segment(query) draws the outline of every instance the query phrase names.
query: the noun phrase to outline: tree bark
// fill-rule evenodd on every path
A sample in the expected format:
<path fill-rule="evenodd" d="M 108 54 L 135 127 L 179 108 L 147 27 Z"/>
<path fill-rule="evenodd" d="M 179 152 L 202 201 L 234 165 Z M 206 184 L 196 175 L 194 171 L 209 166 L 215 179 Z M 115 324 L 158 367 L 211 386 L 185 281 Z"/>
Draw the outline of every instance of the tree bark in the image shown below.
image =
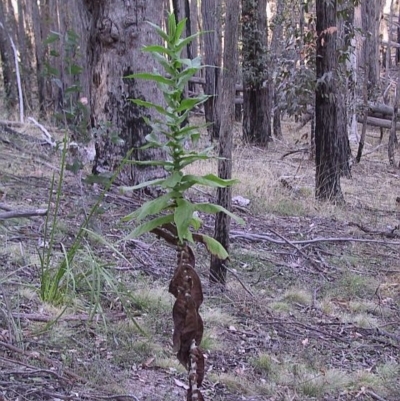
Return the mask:
<path fill-rule="evenodd" d="M 273 22 L 271 45 L 270 54 L 271 52 L 271 68 L 278 69 L 278 63 L 282 53 L 283 24 L 284 20 L 284 0 L 276 0 L 276 10 Z M 273 93 L 274 112 L 273 113 L 273 133 L 276 138 L 282 139 L 281 118 L 281 111 L 279 106 L 277 93 L 276 86 L 276 82 L 273 82 L 271 86 Z M 270 71 L 270 78 L 272 74 Z"/>
<path fill-rule="evenodd" d="M 222 81 L 221 106 L 222 104 L 221 119 L 221 123 L 219 137 L 219 154 L 218 169 L 219 177 L 226 179 L 230 179 L 232 175 L 232 128 L 235 112 L 235 108 L 234 101 L 236 89 L 236 82 L 238 59 L 238 33 L 239 19 L 238 21 L 240 0 L 230 0 L 226 12 L 223 65 L 224 69 Z M 215 239 L 219 241 L 225 248 L 228 252 L 229 246 L 229 239 L 230 217 L 224 213 L 217 213 L 215 224 Z M 219 283 L 225 286 L 226 274 L 225 261 L 212 256 L 210 270 L 210 281 Z M 217 188 L 217 203 L 230 211 L 231 206 L 231 200 L 232 188 Z"/>
<path fill-rule="evenodd" d="M 242 0 L 242 4 L 243 72 L 243 137 L 246 142 L 255 144 L 266 147 L 271 136 L 271 116 L 269 96 L 269 84 L 267 70 L 268 61 L 267 58 L 267 35 L 266 0 Z"/>
<path fill-rule="evenodd" d="M 158 1 L 138 0 L 127 2 L 123 0 L 107 0 L 94 2 L 85 0 L 86 8 L 91 17 L 89 57 L 91 68 L 91 126 L 97 130 L 96 159 L 95 169 L 105 168 L 112 171 L 119 166 L 127 151 L 133 148 L 132 159 L 139 160 L 164 159 L 165 155 L 161 150 L 149 149 L 143 150 L 137 149 L 145 143 L 145 136 L 151 132 L 151 128 L 146 124 L 143 117 L 152 119 L 161 117 L 151 110 L 133 104 L 129 99 L 138 98 L 164 106 L 163 96 L 154 83 L 141 80 L 123 78 L 133 73 L 152 71 L 157 66 L 154 60 L 148 53 L 141 51 L 144 45 L 161 44 L 161 40 L 152 27 L 145 22 L 148 20 L 160 26 L 162 22 L 163 14 Z M 126 165 L 121 174 L 121 180 L 134 184 L 165 175 L 161 168 L 146 168 L 133 165 Z M 117 136 L 122 139 L 123 143 L 117 140 Z"/>
<path fill-rule="evenodd" d="M 365 8 L 365 13 L 363 17 L 363 28 L 366 35 L 365 44 L 367 48 L 366 57 L 366 61 L 369 65 L 368 72 L 368 100 L 374 99 L 378 96 L 379 90 L 380 73 L 379 58 L 379 51 L 380 47 L 379 40 L 379 31 L 381 7 L 381 0 L 366 0 L 361 2 L 361 6 Z"/>
<path fill-rule="evenodd" d="M 336 0 L 329 2 L 322 0 L 316 0 L 316 25 L 317 37 L 316 60 L 316 76 L 317 80 L 315 114 L 316 122 L 315 133 L 316 155 L 316 198 L 320 200 L 328 200 L 337 203 L 342 203 L 344 200 L 340 185 L 340 161 L 341 161 L 339 136 L 337 129 L 337 105 L 336 88 L 335 84 L 337 69 L 336 40 L 337 34 L 336 21 L 337 7 Z"/>
<path fill-rule="evenodd" d="M 349 91 L 348 88 L 348 74 L 346 62 L 339 62 L 337 70 L 337 94 L 337 127 L 339 139 L 340 170 L 342 177 L 351 178 L 351 169 L 350 164 L 351 154 L 351 150 L 349 142 L 348 129 L 348 103 L 347 99 Z M 346 12 L 348 5 L 345 1 L 340 7 L 337 19 L 337 25 L 338 29 L 337 38 L 337 51 L 340 53 L 345 53 L 350 46 L 348 39 L 348 32 L 346 32 L 346 22 L 343 17 L 343 12 Z"/>
<path fill-rule="evenodd" d="M 0 0 L 0 53 L 3 77 L 6 99 L 6 106 L 10 114 L 12 114 L 18 104 L 16 79 L 14 61 L 14 57 L 9 35 L 12 35 L 12 31 L 10 31 L 8 22 L 6 5 Z"/>
<path fill-rule="evenodd" d="M 220 30 L 221 6 L 221 0 L 201 0 L 202 26 L 202 30 L 205 32 L 202 37 L 204 56 L 204 64 L 211 67 L 205 67 L 205 77 L 206 83 L 204 89 L 204 93 L 211 96 L 204 104 L 205 116 L 206 122 L 209 124 L 207 128 L 212 139 L 217 138 L 219 134 L 219 127 L 215 126 L 216 120 L 216 105 L 218 92 L 220 59 L 221 59 Z"/>

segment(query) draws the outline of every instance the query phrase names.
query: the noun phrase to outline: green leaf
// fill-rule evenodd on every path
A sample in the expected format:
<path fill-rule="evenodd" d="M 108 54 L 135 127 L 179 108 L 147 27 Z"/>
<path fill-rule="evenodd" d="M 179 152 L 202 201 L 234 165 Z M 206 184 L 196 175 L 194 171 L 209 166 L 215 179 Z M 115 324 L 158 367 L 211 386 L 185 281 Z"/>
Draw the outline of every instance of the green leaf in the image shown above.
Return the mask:
<path fill-rule="evenodd" d="M 182 178 L 182 182 L 192 182 L 196 184 L 202 185 L 215 188 L 216 187 L 224 188 L 235 184 L 239 181 L 235 179 L 223 179 L 214 175 L 215 174 L 208 174 L 204 176 L 186 175 Z"/>
<path fill-rule="evenodd" d="M 187 201 L 183 199 L 177 199 L 177 206 L 174 212 L 174 219 L 177 229 L 178 237 L 181 242 L 188 239 L 189 226 L 193 218 L 193 213 L 194 211 L 192 203 Z"/>
<path fill-rule="evenodd" d="M 139 99 L 128 99 L 132 102 L 140 106 L 142 106 L 148 108 L 153 108 L 157 110 L 160 114 L 165 115 L 170 115 L 172 114 L 168 113 L 164 107 L 158 105 L 151 102 L 146 101 Z"/>
<path fill-rule="evenodd" d="M 219 205 L 208 203 L 195 203 L 194 205 L 193 203 L 194 210 L 208 214 L 215 214 L 221 212 L 225 213 L 233 219 L 238 223 L 244 226 L 245 222 L 242 218 L 241 218 L 237 216 L 223 207 Z"/>
<path fill-rule="evenodd" d="M 190 224 L 196 231 L 200 229 L 203 223 L 203 221 L 198 217 L 193 214 L 193 217 Z"/>
<path fill-rule="evenodd" d="M 169 41 L 170 43 L 173 39 L 175 34 L 176 28 L 176 22 L 175 15 L 172 13 L 170 13 L 168 17 L 167 25 L 167 29 L 169 36 Z"/>
<path fill-rule="evenodd" d="M 69 74 L 72 75 L 79 75 L 83 70 L 83 68 L 78 65 L 74 64 L 72 64 L 69 68 L 68 66 Z"/>
<path fill-rule="evenodd" d="M 187 18 L 183 18 L 181 21 L 180 20 L 176 26 L 176 28 L 173 39 L 173 43 L 176 44 L 179 40 L 186 25 Z"/>
<path fill-rule="evenodd" d="M 155 29 L 159 36 L 163 38 L 165 41 L 169 41 L 170 38 L 169 37 L 159 26 L 149 21 L 146 21 L 147 23 Z"/>
<path fill-rule="evenodd" d="M 186 45 L 190 43 L 195 39 L 201 35 L 205 33 L 206 32 L 199 32 L 192 35 L 178 41 L 176 46 L 176 50 L 181 51 Z"/>
<path fill-rule="evenodd" d="M 124 240 L 126 240 L 138 237 L 158 227 L 161 227 L 162 225 L 170 223 L 174 221 L 174 215 L 172 214 L 168 214 L 170 215 L 162 216 L 158 217 L 148 222 L 142 224 L 135 228 L 129 235 L 124 238 Z"/>
<path fill-rule="evenodd" d="M 43 42 L 44 45 L 48 45 L 60 40 L 60 35 L 59 33 L 51 32 Z"/>
<path fill-rule="evenodd" d="M 141 220 L 150 215 L 154 215 L 160 212 L 170 206 L 170 201 L 172 196 L 172 192 L 163 195 L 155 199 L 146 202 L 139 208 L 132 213 L 122 218 L 122 221 L 127 222 L 136 219 Z"/>
<path fill-rule="evenodd" d="M 157 52 L 152 52 L 152 55 L 157 62 L 163 67 L 166 72 L 172 76 L 173 76 L 176 74 L 176 70 L 172 67 L 171 66 L 168 60 L 162 55 Z"/>
<path fill-rule="evenodd" d="M 187 68 L 181 73 L 178 80 L 176 84 L 176 88 L 183 91 L 183 90 L 185 86 L 193 76 L 197 73 L 199 69 L 197 68 Z"/>
<path fill-rule="evenodd" d="M 213 255 L 217 257 L 222 260 L 226 260 L 229 256 L 229 255 L 225 249 L 218 241 L 211 237 L 203 234 L 201 234 L 201 235 L 203 242 L 206 246 L 208 251 Z"/>
<path fill-rule="evenodd" d="M 112 178 L 112 173 L 103 173 L 105 174 L 98 175 L 94 175 L 92 174 L 87 176 L 84 180 L 85 183 L 89 184 L 93 184 L 95 183 L 105 185 L 109 185 L 110 182 Z"/>
<path fill-rule="evenodd" d="M 141 49 L 145 52 L 153 53 L 152 54 L 153 56 L 157 56 L 156 55 L 160 56 L 163 54 L 165 54 L 171 57 L 174 54 L 169 49 L 163 46 L 159 45 L 148 45 L 150 46 L 145 46 Z"/>
<path fill-rule="evenodd" d="M 180 168 L 184 168 L 186 166 L 191 164 L 196 161 L 202 160 L 206 160 L 210 159 L 210 156 L 206 155 L 200 156 L 202 155 L 190 155 L 192 156 L 187 156 L 181 157 L 181 159 L 179 163 Z M 192 182 L 191 186 L 195 185 L 196 183 L 197 182 Z"/>
<path fill-rule="evenodd" d="M 166 179 L 157 179 L 153 180 L 147 181 L 134 186 L 122 186 L 120 189 L 121 193 L 124 193 L 133 191 L 144 187 L 162 184 L 165 180 Z"/>
<path fill-rule="evenodd" d="M 153 146 L 160 147 L 161 147 L 164 145 L 159 141 L 158 136 L 155 132 L 153 132 L 145 136 L 145 140 L 150 144 Z M 152 128 L 156 128 L 157 124 L 152 124 L 155 126 Z"/>
<path fill-rule="evenodd" d="M 135 160 L 131 160 L 127 162 L 127 163 L 139 165 L 144 166 L 162 166 L 165 168 L 169 166 L 172 167 L 174 166 L 172 162 L 164 161 L 161 160 L 157 161 L 146 160 L 146 161 Z"/>
<path fill-rule="evenodd" d="M 174 188 L 181 180 L 183 176 L 183 173 L 180 171 L 174 171 L 170 176 L 163 180 L 163 182 L 162 187 L 167 188 Z"/>
<path fill-rule="evenodd" d="M 137 73 L 126 76 L 123 78 L 130 79 L 141 79 L 150 81 L 154 81 L 160 83 L 162 83 L 168 85 L 173 85 L 173 83 L 170 79 L 166 78 L 159 74 L 154 73 L 150 73 L 142 72 L 141 73 Z"/>
<path fill-rule="evenodd" d="M 180 112 L 188 110 L 192 110 L 194 107 L 199 105 L 205 102 L 208 98 L 207 94 L 206 96 L 205 94 L 204 96 L 192 98 L 187 98 L 182 100 L 181 105 L 175 110 L 178 112 Z"/>

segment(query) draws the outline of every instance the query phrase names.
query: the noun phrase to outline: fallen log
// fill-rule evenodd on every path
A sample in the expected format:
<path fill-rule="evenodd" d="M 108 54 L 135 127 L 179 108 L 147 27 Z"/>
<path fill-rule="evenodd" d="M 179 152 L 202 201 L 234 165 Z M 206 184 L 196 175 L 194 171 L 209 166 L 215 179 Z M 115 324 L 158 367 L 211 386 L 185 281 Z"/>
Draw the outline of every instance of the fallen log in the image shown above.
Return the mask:
<path fill-rule="evenodd" d="M 393 114 L 393 107 L 385 104 L 379 103 L 375 103 L 369 102 L 371 103 L 368 103 L 369 112 L 379 114 L 387 115 L 392 116 Z M 400 116 L 400 113 L 397 114 Z"/>
<path fill-rule="evenodd" d="M 390 129 L 391 127 L 391 121 L 385 119 L 367 116 L 367 125 L 374 126 L 376 127 Z M 361 123 L 362 125 L 363 121 L 363 118 L 360 114 L 357 117 L 357 122 Z M 396 130 L 400 130 L 400 123 L 396 123 Z"/>

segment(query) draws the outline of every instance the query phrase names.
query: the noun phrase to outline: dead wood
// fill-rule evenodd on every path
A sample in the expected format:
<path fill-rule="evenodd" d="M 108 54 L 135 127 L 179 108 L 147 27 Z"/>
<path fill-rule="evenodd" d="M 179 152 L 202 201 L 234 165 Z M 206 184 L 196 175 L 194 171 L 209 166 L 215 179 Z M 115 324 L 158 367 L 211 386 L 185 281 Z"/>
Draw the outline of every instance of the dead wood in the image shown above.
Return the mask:
<path fill-rule="evenodd" d="M 391 121 L 386 119 L 373 117 L 368 116 L 367 119 L 367 125 L 383 128 L 390 129 L 391 127 Z M 357 116 L 357 120 L 359 123 L 363 123 L 363 117 L 361 116 Z M 400 130 L 400 123 L 396 123 L 396 130 Z"/>
<path fill-rule="evenodd" d="M 399 232 L 400 227 L 397 225 L 393 228 L 387 231 L 385 231 L 373 230 L 358 223 L 353 222 L 349 222 L 348 225 L 357 227 L 362 231 L 369 234 L 374 235 L 376 235 L 391 239 L 396 239 L 400 238 L 400 233 L 395 233 L 397 232 L 395 231 Z"/>
<path fill-rule="evenodd" d="M 53 360 L 42 355 L 36 351 L 26 351 L 7 343 L 0 341 L 0 346 L 11 351 L 25 356 L 29 358 L 34 360 L 36 359 L 53 366 L 53 367 L 58 368 L 60 364 L 60 362 Z M 63 368 L 63 373 L 71 378 L 80 382 L 85 383 L 86 381 L 85 379 L 66 368 Z"/>
<path fill-rule="evenodd" d="M 39 216 L 43 216 L 47 215 L 48 209 L 21 209 L 19 210 L 11 210 L 7 212 L 3 213 L 0 213 L 0 220 L 5 220 L 15 218 L 28 217 Z"/>
<path fill-rule="evenodd" d="M 342 237 L 330 237 L 326 238 L 318 238 L 307 240 L 299 240 L 291 241 L 292 244 L 301 245 L 313 244 L 317 243 L 326 242 L 355 242 L 374 243 L 386 245 L 390 245 L 399 246 L 400 242 L 388 241 L 369 239 L 360 238 Z M 251 241 L 265 241 L 273 243 L 283 245 L 288 243 L 282 240 L 278 240 L 272 237 L 266 235 L 249 233 L 233 230 L 231 233 L 231 239 L 243 239 Z"/>

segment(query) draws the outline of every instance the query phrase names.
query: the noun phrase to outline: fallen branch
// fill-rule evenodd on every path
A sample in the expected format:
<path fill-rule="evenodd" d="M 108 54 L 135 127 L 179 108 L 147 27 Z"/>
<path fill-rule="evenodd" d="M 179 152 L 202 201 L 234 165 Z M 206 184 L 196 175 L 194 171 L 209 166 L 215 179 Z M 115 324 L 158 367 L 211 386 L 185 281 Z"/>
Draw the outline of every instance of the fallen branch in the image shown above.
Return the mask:
<path fill-rule="evenodd" d="M 275 235 L 280 238 L 287 244 L 291 246 L 293 248 L 302 256 L 307 260 L 319 271 L 321 271 L 321 267 L 311 258 L 298 247 L 291 241 L 286 238 L 275 231 L 273 229 L 269 228 L 269 232 L 270 231 Z"/>
<path fill-rule="evenodd" d="M 38 351 L 26 351 L 21 349 L 17 347 L 2 341 L 0 341 L 0 347 L 3 347 L 11 351 L 25 356 L 32 359 L 37 359 L 42 361 L 55 367 L 59 367 L 60 363 L 52 360 L 51 359 L 41 355 Z M 87 381 L 85 379 L 79 376 L 67 368 L 63 368 L 63 373 L 71 378 L 84 383 Z"/>
<path fill-rule="evenodd" d="M 238 276 L 236 273 L 236 272 L 229 268 L 225 265 L 223 265 L 226 270 L 230 273 L 236 278 L 243 288 L 248 294 L 254 298 L 254 294 L 249 290 Z"/>
<path fill-rule="evenodd" d="M 15 211 L 17 210 L 12 210 L 4 213 L 0 213 L 0 220 L 5 220 L 13 218 L 29 217 L 36 216 L 43 216 L 47 215 L 48 209 L 22 209 L 22 210 Z"/>
<path fill-rule="evenodd" d="M 380 240 L 367 239 L 346 237 L 333 237 L 329 238 L 318 238 L 307 240 L 299 240 L 291 241 L 292 244 L 301 245 L 312 244 L 324 242 L 351 242 L 374 243 L 388 245 L 400 245 L 400 242 L 391 242 Z M 277 244 L 281 245 L 288 244 L 285 241 L 276 239 L 266 235 L 248 233 L 239 231 L 232 230 L 229 236 L 233 239 L 245 239 L 251 241 L 266 241 Z"/>
<path fill-rule="evenodd" d="M 392 229 L 388 231 L 383 231 L 373 230 L 366 227 L 358 223 L 353 222 L 349 222 L 348 225 L 350 226 L 354 226 L 358 228 L 362 231 L 368 234 L 377 235 L 387 238 L 393 239 L 396 238 L 396 239 L 400 238 L 400 234 L 398 234 L 394 231 L 399 231 L 400 227 L 399 225 L 396 226 Z"/>
<path fill-rule="evenodd" d="M 43 125 L 39 123 L 32 117 L 28 117 L 29 122 L 30 121 L 42 131 L 44 139 L 45 139 L 46 143 L 48 143 L 50 146 L 55 147 L 56 145 L 55 141 L 53 139 L 48 131 Z"/>
<path fill-rule="evenodd" d="M 59 322 L 66 321 L 95 321 L 101 319 L 100 315 L 93 316 L 86 314 L 70 315 L 62 316 L 58 318 L 57 317 L 39 314 L 29 313 L 12 313 L 12 317 L 19 319 L 23 319 L 41 322 L 50 322 L 55 321 Z M 107 319 L 114 320 L 118 320 L 126 318 L 126 314 L 122 312 L 123 313 L 106 314 Z"/>

